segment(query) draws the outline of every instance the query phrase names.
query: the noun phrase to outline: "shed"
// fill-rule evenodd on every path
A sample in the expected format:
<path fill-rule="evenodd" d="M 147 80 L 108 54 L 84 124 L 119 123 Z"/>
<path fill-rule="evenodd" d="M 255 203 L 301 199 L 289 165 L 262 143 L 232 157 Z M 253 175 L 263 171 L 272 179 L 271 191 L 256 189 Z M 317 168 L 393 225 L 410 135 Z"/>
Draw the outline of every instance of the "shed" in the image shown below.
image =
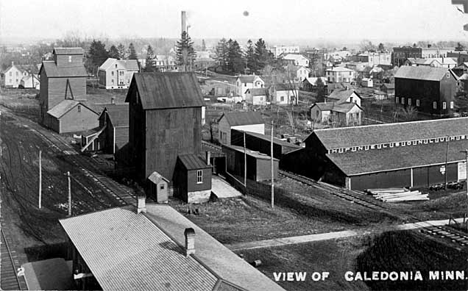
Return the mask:
<path fill-rule="evenodd" d="M 81 132 L 98 127 L 98 114 L 88 104 L 74 100 L 64 100 L 46 113 L 45 122 L 49 128 L 59 133 Z"/>
<path fill-rule="evenodd" d="M 265 134 L 265 126 L 264 121 L 260 112 L 254 111 L 248 111 L 246 112 L 234 112 L 224 113 L 218 120 L 219 138 L 219 142 L 223 144 L 231 144 L 231 129 L 235 129 L 240 130 L 251 132 L 256 132 L 261 134 Z"/>
<path fill-rule="evenodd" d="M 268 90 L 265 88 L 250 88 L 246 90 L 245 95 L 245 101 L 250 104 L 255 105 L 266 105 L 268 93 Z"/>
<path fill-rule="evenodd" d="M 247 160 L 247 178 L 256 181 L 272 180 L 271 171 L 271 157 L 265 154 L 238 146 L 229 145 L 222 145 L 222 149 L 226 156 L 226 171 L 230 174 L 237 176 L 243 177 L 245 172 L 245 156 Z M 278 172 L 279 160 L 273 157 L 273 176 L 275 180 L 278 176 Z"/>
<path fill-rule="evenodd" d="M 148 178 L 148 180 L 146 192 L 147 196 L 151 198 L 157 202 L 158 203 L 167 203 L 168 201 L 168 190 L 169 180 L 164 177 L 158 173 L 157 172 L 153 172 Z"/>
<path fill-rule="evenodd" d="M 187 154 L 185 155 L 179 155 L 177 160 L 176 169 L 174 175 L 174 196 L 179 198 L 188 203 L 203 203 L 209 201 L 211 194 L 211 183 L 212 171 L 211 167 L 204 162 L 197 156 L 193 154 Z"/>

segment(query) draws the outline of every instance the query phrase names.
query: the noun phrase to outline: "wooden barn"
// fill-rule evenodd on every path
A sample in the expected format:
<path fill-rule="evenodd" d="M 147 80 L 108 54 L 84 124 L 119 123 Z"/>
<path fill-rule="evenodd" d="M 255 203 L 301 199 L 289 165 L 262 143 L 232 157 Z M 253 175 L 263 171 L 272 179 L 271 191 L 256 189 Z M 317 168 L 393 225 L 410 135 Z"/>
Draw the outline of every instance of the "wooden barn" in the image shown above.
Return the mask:
<path fill-rule="evenodd" d="M 135 73 L 125 101 L 129 103 L 129 148 L 126 155 L 121 156 L 127 160 L 126 164 L 132 164 L 135 168 L 135 174 L 138 180 L 145 181 L 149 175 L 155 171 L 172 182 L 178 156 L 185 154 L 198 154 L 201 150 L 201 137 L 203 97 L 195 74 L 186 72 L 168 72 L 164 73 Z"/>
<path fill-rule="evenodd" d="M 128 104 L 111 104 L 106 106 L 99 117 L 99 128 L 104 129 L 100 135 L 98 139 L 102 149 L 105 153 L 114 154 L 120 149 L 128 143 L 129 137 L 129 109 Z"/>
<path fill-rule="evenodd" d="M 266 155 L 270 155 L 271 149 L 271 137 L 268 135 L 251 132 L 243 131 L 232 129 L 231 132 L 231 145 L 234 145 L 243 147 L 244 143 L 244 133 L 245 135 L 245 142 L 246 148 L 253 151 L 257 151 Z M 280 160 L 286 154 L 290 152 L 301 148 L 301 147 L 283 140 L 273 137 L 273 157 Z"/>
<path fill-rule="evenodd" d="M 222 149 L 226 156 L 226 171 L 230 174 L 237 176 L 243 177 L 245 172 L 245 156 L 247 161 L 247 179 L 255 181 L 262 181 L 271 180 L 271 157 L 265 154 L 238 146 L 230 145 L 222 145 Z M 273 160 L 274 175 L 273 175 L 275 180 L 278 176 L 278 172 L 279 160 L 275 158 Z"/>
<path fill-rule="evenodd" d="M 64 100 L 48 111 L 45 117 L 45 124 L 51 129 L 61 134 L 64 133 L 81 132 L 98 127 L 98 113 L 92 107 L 85 103 L 74 100 Z"/>
<path fill-rule="evenodd" d="M 446 119 L 375 125 L 317 130 L 305 140 L 306 145 L 305 149 L 292 152 L 283 158 L 282 163 L 285 169 L 351 189 L 361 190 L 371 188 L 400 187 L 427 187 L 436 183 L 458 181 L 466 179 L 465 156 L 461 151 L 468 148 L 468 118 L 452 118 Z"/>
<path fill-rule="evenodd" d="M 412 66 L 402 66 L 395 75 L 395 103 L 405 107 L 410 106 L 415 107 L 420 112 L 428 114 L 442 116 L 448 115 L 454 110 L 454 99 L 457 88 L 458 78 L 452 70 L 445 68 L 441 68 L 421 66 L 416 67 Z"/>
<path fill-rule="evenodd" d="M 174 174 L 174 197 L 177 197 L 187 203 L 203 203 L 209 201 L 211 194 L 212 172 L 212 168 L 200 159 L 197 155 L 191 154 L 187 154 L 183 155 L 179 155 L 176 164 L 176 170 Z"/>
<path fill-rule="evenodd" d="M 234 129 L 251 132 L 256 132 L 261 134 L 265 134 L 265 124 L 260 112 L 256 111 L 248 111 L 246 112 L 231 112 L 225 113 L 218 119 L 219 141 L 220 143 L 230 145 L 231 143 L 231 130 Z"/>

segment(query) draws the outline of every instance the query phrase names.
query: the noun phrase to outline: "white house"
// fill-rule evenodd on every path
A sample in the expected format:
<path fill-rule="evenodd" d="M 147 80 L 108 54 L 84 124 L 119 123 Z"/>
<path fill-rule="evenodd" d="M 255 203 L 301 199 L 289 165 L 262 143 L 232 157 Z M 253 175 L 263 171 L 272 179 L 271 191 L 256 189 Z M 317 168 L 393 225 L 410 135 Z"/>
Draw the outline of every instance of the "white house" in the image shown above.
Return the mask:
<path fill-rule="evenodd" d="M 19 88 L 20 87 L 25 88 L 29 88 L 40 89 L 40 83 L 39 76 L 36 74 L 26 74 L 28 75 L 24 76 L 20 82 Z"/>
<path fill-rule="evenodd" d="M 299 54 L 288 54 L 283 57 L 283 60 L 285 60 L 292 63 L 292 64 L 297 66 L 308 67 L 309 65 L 309 59 Z"/>
<path fill-rule="evenodd" d="M 265 88 L 250 88 L 246 90 L 246 96 L 245 101 L 250 104 L 255 105 L 266 105 L 267 100 L 268 90 Z"/>
<path fill-rule="evenodd" d="M 306 67 L 298 67 L 296 71 L 296 78 L 297 82 L 301 82 L 306 78 L 308 78 L 310 73 L 310 69 Z"/>
<path fill-rule="evenodd" d="M 276 58 L 280 56 L 281 55 L 293 53 L 299 53 L 300 51 L 300 50 L 299 46 L 274 46 L 273 49 L 274 54 Z"/>
<path fill-rule="evenodd" d="M 21 80 L 30 74 L 26 71 L 21 68 L 22 67 L 15 65 L 13 61 L 11 65 L 5 70 L 1 73 L 2 86 L 6 87 L 7 88 L 18 88 L 21 83 Z"/>
<path fill-rule="evenodd" d="M 349 83 L 354 81 L 356 77 L 356 72 L 353 70 L 347 68 L 341 67 L 334 67 L 326 70 L 326 75 L 328 82 L 342 82 Z"/>
<path fill-rule="evenodd" d="M 237 88 L 236 93 L 237 95 L 242 97 L 244 101 L 246 97 L 246 93 L 245 95 L 247 89 L 256 88 L 263 88 L 265 87 L 265 83 L 259 76 L 253 75 L 241 75 L 237 78 L 236 82 L 236 86 Z"/>
<path fill-rule="evenodd" d="M 98 69 L 99 86 L 108 89 L 124 89 L 128 88 L 132 79 L 134 73 L 139 72 L 139 66 L 137 60 L 119 60 L 112 58 L 108 58 Z"/>
<path fill-rule="evenodd" d="M 310 109 L 310 118 L 316 122 L 325 123 L 329 123 L 333 125 L 342 125 L 346 126 L 353 125 L 360 125 L 362 118 L 362 109 L 357 103 L 347 102 L 342 103 L 315 103 Z"/>
<path fill-rule="evenodd" d="M 355 103 L 360 106 L 361 106 L 361 98 L 357 92 L 353 90 L 347 90 L 335 89 L 327 98 L 327 103 L 333 102 L 334 103 L 343 103 L 347 102 L 351 103 Z"/>
<path fill-rule="evenodd" d="M 247 112 L 232 112 L 224 113 L 218 120 L 219 142 L 223 144 L 231 145 L 231 129 L 235 129 L 245 131 L 258 133 L 265 134 L 265 126 L 264 121 L 259 111 L 249 111 Z"/>
<path fill-rule="evenodd" d="M 298 88 L 299 87 L 294 84 L 279 83 L 274 85 L 270 87 L 270 94 L 271 98 L 270 99 L 272 103 L 279 105 L 286 105 L 291 104 L 291 102 L 296 105 L 298 104 L 298 100 L 299 92 Z"/>

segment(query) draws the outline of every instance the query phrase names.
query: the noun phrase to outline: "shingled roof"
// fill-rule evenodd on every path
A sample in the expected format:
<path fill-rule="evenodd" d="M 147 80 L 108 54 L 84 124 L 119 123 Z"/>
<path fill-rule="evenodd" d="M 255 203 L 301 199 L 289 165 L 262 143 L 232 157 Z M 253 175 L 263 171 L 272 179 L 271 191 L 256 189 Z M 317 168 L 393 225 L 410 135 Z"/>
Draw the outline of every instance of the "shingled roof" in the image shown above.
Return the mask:
<path fill-rule="evenodd" d="M 134 73 L 132 81 L 125 102 L 130 102 L 130 98 L 135 95 L 135 91 L 139 92 L 141 104 L 144 110 L 159 109 L 193 107 L 200 107 L 204 106 L 203 96 L 195 74 L 190 72 L 180 72 L 148 73 Z"/>
<path fill-rule="evenodd" d="M 439 81 L 445 77 L 448 72 L 452 77 L 457 78 L 455 74 L 450 69 L 437 67 L 421 66 L 403 66 L 394 74 L 395 79 L 412 79 L 416 80 Z"/>
<path fill-rule="evenodd" d="M 335 149 L 369 145 L 375 145 L 396 142 L 420 140 L 450 136 L 464 135 L 468 135 L 468 117 L 462 117 L 458 118 L 451 118 L 434 120 L 394 123 L 340 128 L 324 129 L 316 129 L 307 139 L 314 135 L 322 142 L 326 149 Z"/>
<path fill-rule="evenodd" d="M 433 143 L 416 146 L 410 146 L 377 150 L 360 151 L 354 152 L 327 154 L 328 158 L 345 174 L 349 176 L 389 171 L 402 169 L 422 167 L 432 165 L 445 164 L 446 160 L 447 147 L 446 143 Z M 462 140 L 460 141 L 453 141 L 449 142 L 447 161 L 449 163 L 464 161 L 465 157 L 460 151 L 468 149 L 468 140 Z"/>
<path fill-rule="evenodd" d="M 54 47 L 53 53 L 57 55 L 83 55 L 84 53 L 84 52 L 83 48 L 79 47 L 56 47 L 55 49 Z"/>
<path fill-rule="evenodd" d="M 354 94 L 361 98 L 359 94 L 356 91 L 352 90 L 346 90 L 336 89 L 326 98 L 328 99 L 332 99 L 337 101 L 338 102 L 346 102 L 346 101 L 350 96 Z"/>
<path fill-rule="evenodd" d="M 248 111 L 246 112 L 233 112 L 223 113 L 219 119 L 218 122 L 224 117 L 227 121 L 230 126 L 250 125 L 253 124 L 264 124 L 264 121 L 260 113 L 261 112 L 253 111 Z"/>
<path fill-rule="evenodd" d="M 54 61 L 43 61 L 39 74 L 41 75 L 42 71 L 44 70 L 48 78 L 49 77 L 83 77 L 87 77 L 87 73 L 85 68 L 83 64 L 79 63 L 78 62 L 76 66 L 68 67 L 57 67 L 57 66 Z"/>
<path fill-rule="evenodd" d="M 128 104 L 113 104 L 111 105 L 107 105 L 101 114 L 102 115 L 106 113 L 114 127 L 128 127 L 129 125 L 129 108 Z"/>

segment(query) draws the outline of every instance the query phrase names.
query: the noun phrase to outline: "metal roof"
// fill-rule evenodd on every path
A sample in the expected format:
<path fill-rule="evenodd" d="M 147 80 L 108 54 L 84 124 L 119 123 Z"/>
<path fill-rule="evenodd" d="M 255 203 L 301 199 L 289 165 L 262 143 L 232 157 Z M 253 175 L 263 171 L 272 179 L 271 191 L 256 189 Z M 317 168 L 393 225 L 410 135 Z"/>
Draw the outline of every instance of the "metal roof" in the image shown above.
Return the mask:
<path fill-rule="evenodd" d="M 85 68 L 83 64 L 79 63 L 76 64 L 76 66 L 68 67 L 57 67 L 57 66 L 54 61 L 43 61 L 39 74 L 41 74 L 42 70 L 45 70 L 47 77 L 87 77 L 87 73 Z"/>
<path fill-rule="evenodd" d="M 114 127 L 128 127 L 129 125 L 129 107 L 127 103 L 125 104 L 115 104 L 107 105 L 101 114 L 101 116 L 106 113 Z"/>
<path fill-rule="evenodd" d="M 439 138 L 449 136 L 468 135 L 468 117 L 462 117 L 458 118 L 451 118 L 434 120 L 395 123 L 372 125 L 340 128 L 324 129 L 316 129 L 306 140 L 315 135 L 322 143 L 326 149 L 335 149 L 359 146 L 376 145 L 394 142 L 421 140 L 433 138 Z"/>
<path fill-rule="evenodd" d="M 200 107 L 204 106 L 203 96 L 195 74 L 190 72 L 180 72 L 148 73 L 135 73 L 125 101 L 130 103 L 130 98 L 135 95 L 135 89 L 139 92 L 141 104 L 144 110 L 173 108 Z"/>
<path fill-rule="evenodd" d="M 185 154 L 183 155 L 179 155 L 178 158 L 182 163 L 187 170 L 192 170 L 210 168 L 207 164 L 200 159 L 197 155 L 193 154 Z"/>
<path fill-rule="evenodd" d="M 84 52 L 83 48 L 79 47 L 56 47 L 55 49 L 54 47 L 53 53 L 57 55 L 79 55 L 77 54 L 83 55 L 84 53 Z"/>
<path fill-rule="evenodd" d="M 377 150 L 372 150 L 342 153 L 327 154 L 329 159 L 348 176 L 404 169 L 421 167 L 440 164 L 445 164 L 446 160 L 447 146 L 446 142 L 437 143 L 414 146 L 397 147 Z M 459 141 L 449 141 L 447 160 L 448 163 L 464 161 L 465 157 L 460 151 L 464 151 L 468 146 L 468 140 L 463 140 Z"/>
<path fill-rule="evenodd" d="M 169 183 L 169 180 L 165 178 L 165 177 L 161 175 L 157 172 L 155 170 L 149 177 L 148 175 L 148 180 L 156 184 L 162 181 Z"/>
<path fill-rule="evenodd" d="M 394 74 L 395 79 L 412 79 L 416 80 L 439 81 L 445 77 L 448 72 L 453 78 L 454 76 L 453 72 L 450 69 L 444 68 L 424 66 L 403 66 Z"/>
<path fill-rule="evenodd" d="M 268 155 L 260 152 L 258 151 L 249 150 L 249 149 L 239 146 L 231 145 L 226 145 L 222 144 L 222 148 L 225 148 L 233 150 L 239 152 L 243 153 L 245 152 L 247 156 L 249 156 L 253 157 L 257 159 L 266 160 L 271 160 L 271 156 Z M 277 158 L 273 158 L 273 160 L 278 161 L 278 159 Z"/>
<path fill-rule="evenodd" d="M 62 226 L 103 290 L 165 290 L 169 289 L 180 290 L 212 290 L 217 282 L 217 277 L 191 256 L 186 257 L 183 253 L 183 249 L 172 239 L 143 214 L 136 214 L 135 209 L 115 208 L 107 210 L 60 220 Z"/>
<path fill-rule="evenodd" d="M 249 111 L 245 112 L 233 112 L 223 113 L 223 115 L 219 118 L 218 122 L 224 117 L 227 121 L 230 126 L 250 125 L 255 124 L 264 124 L 264 121 L 262 117 L 260 112 L 254 111 Z"/>
<path fill-rule="evenodd" d="M 81 102 L 79 102 L 75 100 L 64 100 L 58 104 L 48 111 L 47 113 L 52 116 L 56 118 L 60 118 L 74 107 L 80 103 Z"/>

